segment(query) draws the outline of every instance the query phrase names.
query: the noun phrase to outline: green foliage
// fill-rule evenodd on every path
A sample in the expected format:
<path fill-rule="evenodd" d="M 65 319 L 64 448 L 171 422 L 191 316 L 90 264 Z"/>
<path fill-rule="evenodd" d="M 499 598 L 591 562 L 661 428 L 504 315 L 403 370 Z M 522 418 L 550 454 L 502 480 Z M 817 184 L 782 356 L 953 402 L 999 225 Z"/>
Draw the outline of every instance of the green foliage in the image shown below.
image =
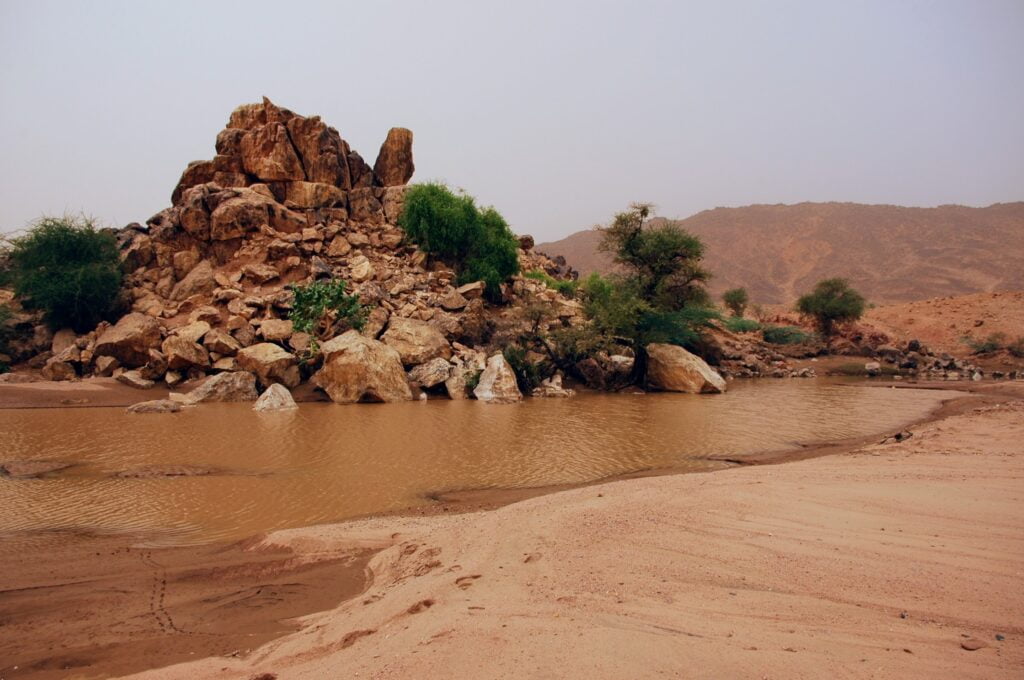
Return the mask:
<path fill-rule="evenodd" d="M 543 282 L 547 287 L 557 291 L 566 298 L 574 298 L 579 288 L 579 280 L 556 280 L 545 272 L 540 270 L 525 272 L 524 277 Z"/>
<path fill-rule="evenodd" d="M 863 296 L 849 286 L 845 279 L 835 278 L 820 281 L 811 292 L 799 298 L 796 307 L 801 314 L 814 318 L 822 333 L 827 336 L 832 334 L 835 324 L 859 319 L 865 310 L 866 302 Z"/>
<path fill-rule="evenodd" d="M 9 253 L 10 273 L 16 293 L 21 297 L 26 308 L 42 310 L 49 324 L 55 328 L 68 326 L 79 332 L 89 330 L 116 311 L 121 281 L 120 261 L 116 242 L 111 234 L 98 231 L 91 220 L 84 218 L 54 218 L 44 217 L 35 223 L 25 236 L 14 239 Z"/>
<path fill-rule="evenodd" d="M 963 342 L 969 346 L 973 354 L 983 354 L 997 351 L 1005 346 L 1007 339 L 1005 333 L 993 333 L 983 340 L 977 340 L 969 336 L 963 337 Z M 1018 339 L 1017 343 L 1024 341 L 1024 339 Z"/>
<path fill-rule="evenodd" d="M 482 374 L 482 370 L 477 370 L 467 375 L 466 380 L 466 385 L 467 389 L 471 392 L 478 386 Z"/>
<path fill-rule="evenodd" d="M 814 336 L 795 326 L 770 326 L 763 326 L 763 333 L 765 341 L 772 344 L 782 345 L 801 344 L 813 340 Z"/>
<path fill-rule="evenodd" d="M 1024 358 L 1024 335 L 1016 338 L 1016 340 L 1007 344 L 1006 348 L 1012 356 L 1019 358 Z"/>
<path fill-rule="evenodd" d="M 525 349 L 517 345 L 510 345 L 504 349 L 503 354 L 516 376 L 518 386 L 521 391 L 527 394 L 540 385 L 543 380 L 551 376 L 554 371 L 554 366 L 547 360 L 535 363 L 530 362 Z"/>
<path fill-rule="evenodd" d="M 647 221 L 652 209 L 651 204 L 632 204 L 628 211 L 617 214 L 610 226 L 603 228 L 599 250 L 612 254 L 615 262 L 623 266 L 635 284 L 639 297 L 663 310 L 680 309 L 689 304 L 708 305 L 709 299 L 704 285 L 711 275 L 700 266 L 704 255 L 704 245 L 700 239 L 684 230 L 675 223 L 666 221 L 654 226 Z"/>
<path fill-rule="evenodd" d="M 12 334 L 12 329 L 8 326 L 13 314 L 8 305 L 0 304 L 0 354 L 7 354 L 7 344 Z M 0 360 L 0 374 L 5 373 L 9 371 L 9 367 L 6 362 Z"/>
<path fill-rule="evenodd" d="M 724 321 L 725 328 L 734 333 L 744 333 L 757 331 L 762 329 L 762 325 L 758 322 L 750 319 L 746 319 L 738 316 L 732 316 Z"/>
<path fill-rule="evenodd" d="M 362 330 L 368 315 L 367 307 L 361 304 L 357 295 L 346 294 L 347 286 L 345 280 L 333 279 L 328 281 L 317 281 L 305 286 L 291 286 L 293 293 L 292 309 L 289 315 L 294 330 L 312 335 L 310 353 L 314 354 L 317 349 L 317 339 L 324 339 L 350 329 Z"/>
<path fill-rule="evenodd" d="M 734 317 L 743 317 L 746 306 L 749 302 L 749 297 L 745 288 L 740 287 L 728 290 L 724 292 L 722 298 L 726 307 L 730 310 Z"/>
<path fill-rule="evenodd" d="M 398 220 L 399 225 L 410 239 L 424 251 L 449 263 L 456 269 L 460 283 L 484 280 L 488 297 L 493 300 L 500 298 L 500 284 L 519 271 L 518 254 L 518 241 L 501 215 L 492 207 L 481 209 L 477 207 L 473 198 L 465 194 L 456 194 L 443 184 L 426 183 L 411 186 L 405 196 L 403 211 Z"/>

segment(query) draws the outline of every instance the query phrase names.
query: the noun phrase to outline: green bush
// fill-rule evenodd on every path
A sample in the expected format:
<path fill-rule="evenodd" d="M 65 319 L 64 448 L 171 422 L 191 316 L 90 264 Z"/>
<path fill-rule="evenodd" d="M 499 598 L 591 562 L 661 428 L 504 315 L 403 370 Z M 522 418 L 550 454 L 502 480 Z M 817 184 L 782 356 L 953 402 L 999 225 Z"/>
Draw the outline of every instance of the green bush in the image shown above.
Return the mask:
<path fill-rule="evenodd" d="M 1005 346 L 1006 340 L 1006 335 L 1002 333 L 993 333 L 983 340 L 976 340 L 968 335 L 963 338 L 963 342 L 969 346 L 973 354 L 983 354 L 997 351 Z"/>
<path fill-rule="evenodd" d="M 115 239 L 111 234 L 98 231 L 91 220 L 84 218 L 54 218 L 44 217 L 35 223 L 25 236 L 14 239 L 9 254 L 11 276 L 16 294 L 22 297 L 25 308 L 42 310 L 48 323 L 55 328 L 68 326 L 79 332 L 90 330 L 100 321 L 116 313 L 121 280 L 120 260 Z"/>
<path fill-rule="evenodd" d="M 553 366 L 547 359 L 537 363 L 531 363 L 527 357 L 527 350 L 517 345 L 510 345 L 504 349 L 503 354 L 516 376 L 519 389 L 524 393 L 529 394 L 532 390 L 540 385 L 543 380 L 551 376 L 555 370 Z"/>
<path fill-rule="evenodd" d="M 761 329 L 762 327 L 760 323 L 756 321 L 735 316 L 723 320 L 726 329 L 734 333 L 742 333 L 753 332 Z"/>
<path fill-rule="evenodd" d="M 1018 358 L 1024 358 L 1024 335 L 1011 342 L 1005 348 L 1014 356 Z"/>
<path fill-rule="evenodd" d="M 579 282 L 576 280 L 556 280 L 545 272 L 540 270 L 525 272 L 524 277 L 542 282 L 548 287 L 556 291 L 565 297 L 570 298 L 575 297 L 579 287 Z"/>
<path fill-rule="evenodd" d="M 732 313 L 736 317 L 742 317 L 749 301 L 749 297 L 745 288 L 740 287 L 725 291 L 722 296 L 724 304 Z"/>
<path fill-rule="evenodd" d="M 813 340 L 814 336 L 795 326 L 764 326 L 763 333 L 765 341 L 772 344 L 782 345 L 801 344 Z"/>
<path fill-rule="evenodd" d="M 827 337 L 833 333 L 836 324 L 859 319 L 863 314 L 866 304 L 864 297 L 850 287 L 846 279 L 834 278 L 820 281 L 811 292 L 799 298 L 796 307 L 801 314 L 814 318 L 821 332 Z"/>
<path fill-rule="evenodd" d="M 8 324 L 13 315 L 10 309 L 7 305 L 0 304 L 0 354 L 7 354 L 8 350 L 7 345 L 12 334 L 12 330 Z M 0 374 L 10 371 L 8 363 L 0 359 Z"/>
<path fill-rule="evenodd" d="M 292 309 L 289 315 L 294 330 L 311 334 L 310 354 L 317 353 L 317 339 L 325 339 L 350 329 L 362 330 L 367 318 L 367 307 L 361 304 L 357 295 L 346 294 L 347 283 L 339 278 L 327 281 L 317 281 L 305 286 L 291 286 L 293 293 Z"/>
<path fill-rule="evenodd" d="M 483 281 L 486 285 L 487 296 L 492 300 L 500 299 L 500 285 L 519 271 L 518 242 L 502 216 L 492 207 L 481 209 L 477 207 L 473 198 L 465 194 L 456 194 L 443 184 L 428 183 L 412 185 L 405 195 L 403 211 L 398 220 L 399 225 L 410 239 L 424 251 L 445 261 L 455 268 L 460 283 Z"/>

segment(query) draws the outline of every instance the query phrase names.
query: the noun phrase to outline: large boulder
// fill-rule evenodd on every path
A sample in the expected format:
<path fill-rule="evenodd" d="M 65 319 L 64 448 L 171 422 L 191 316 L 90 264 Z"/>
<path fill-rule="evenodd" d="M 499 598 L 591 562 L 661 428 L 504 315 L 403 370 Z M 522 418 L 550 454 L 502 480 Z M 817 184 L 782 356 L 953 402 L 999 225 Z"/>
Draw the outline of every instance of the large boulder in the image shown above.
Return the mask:
<path fill-rule="evenodd" d="M 412 150 L 413 134 L 409 129 L 396 127 L 391 129 L 381 147 L 374 166 L 374 173 L 379 183 L 383 186 L 405 185 L 413 175 L 414 169 Z"/>
<path fill-rule="evenodd" d="M 281 123 L 270 123 L 248 131 L 241 137 L 240 150 L 245 171 L 265 181 L 306 180 L 305 174 L 295 149 L 292 144 L 286 126 Z"/>
<path fill-rule="evenodd" d="M 183 301 L 194 295 L 211 293 L 216 286 L 213 268 L 209 260 L 204 260 L 198 264 L 180 281 L 173 288 L 169 297 L 173 301 Z"/>
<path fill-rule="evenodd" d="M 409 373 L 409 379 L 424 388 L 430 388 L 446 381 L 451 376 L 452 368 L 451 364 L 444 358 L 438 357 L 412 369 Z"/>
<path fill-rule="evenodd" d="M 182 411 L 182 405 L 172 400 L 164 399 L 154 400 L 141 402 L 131 405 L 126 409 L 126 413 L 131 414 L 175 413 Z"/>
<path fill-rule="evenodd" d="M 516 377 L 514 372 L 502 354 L 498 353 L 490 357 L 476 387 L 473 391 L 474 396 L 479 400 L 484 402 L 501 404 L 518 402 L 522 399 L 522 395 L 518 388 Z"/>
<path fill-rule="evenodd" d="M 255 374 L 262 386 L 267 387 L 275 383 L 281 383 L 290 388 L 294 388 L 299 384 L 301 377 L 295 356 L 288 352 L 278 345 L 271 343 L 259 343 L 240 350 L 235 357 L 238 368 Z"/>
<path fill-rule="evenodd" d="M 252 373 L 246 371 L 223 372 L 208 378 L 199 386 L 186 395 L 186 401 L 191 404 L 206 402 L 242 402 L 257 400 L 256 379 Z"/>
<path fill-rule="evenodd" d="M 254 191 L 248 190 L 235 190 L 236 194 L 218 204 L 210 216 L 210 238 L 215 241 L 221 241 L 240 237 L 249 232 L 258 230 L 261 226 L 269 223 L 268 200 Z"/>
<path fill-rule="evenodd" d="M 205 368 L 210 365 L 210 359 L 207 350 L 201 345 L 193 341 L 189 337 L 174 335 L 165 339 L 161 348 L 167 363 L 167 368 L 176 371 L 187 370 L 193 367 Z"/>
<path fill-rule="evenodd" d="M 407 366 L 417 366 L 438 357 L 446 359 L 451 357 L 451 348 L 444 336 L 437 328 L 426 322 L 402 317 L 392 316 L 387 330 L 381 338 L 383 342 L 397 351 L 401 358 L 402 363 Z"/>
<path fill-rule="evenodd" d="M 280 384 L 274 384 L 269 387 L 256 401 L 253 407 L 253 411 L 262 412 L 277 411 L 294 409 L 298 407 L 291 394 L 287 388 Z"/>
<path fill-rule="evenodd" d="M 647 383 L 651 388 L 659 390 L 692 393 L 721 393 L 726 391 L 726 381 L 701 358 L 676 345 L 653 343 L 647 346 L 648 357 L 647 374 Z"/>
<path fill-rule="evenodd" d="M 351 150 L 335 129 L 329 127 L 316 116 L 308 117 L 296 116 L 288 120 L 287 127 L 291 138 L 301 158 L 307 178 L 311 182 L 323 183 L 347 190 L 351 187 L 347 157 Z"/>
<path fill-rule="evenodd" d="M 351 330 L 325 343 L 321 348 L 324 360 L 323 366 L 312 380 L 325 391 L 335 403 L 375 402 L 391 402 L 411 400 L 412 395 L 398 351 L 381 342 L 364 337 L 357 331 Z"/>
<path fill-rule="evenodd" d="M 139 313 L 129 313 L 101 334 L 96 343 L 94 357 L 109 356 L 116 358 L 122 366 L 137 367 L 145 365 L 149 360 L 149 350 L 158 347 L 161 341 L 161 326 L 153 317 Z"/>

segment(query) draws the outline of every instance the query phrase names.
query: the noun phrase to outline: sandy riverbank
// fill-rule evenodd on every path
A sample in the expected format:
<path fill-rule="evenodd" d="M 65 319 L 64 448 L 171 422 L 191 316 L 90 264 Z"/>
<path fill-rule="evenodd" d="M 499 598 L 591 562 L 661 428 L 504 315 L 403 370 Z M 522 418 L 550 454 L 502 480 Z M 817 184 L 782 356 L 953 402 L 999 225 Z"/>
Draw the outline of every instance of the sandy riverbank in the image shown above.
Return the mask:
<path fill-rule="evenodd" d="M 1020 587 L 1024 566 L 1024 402 L 981 408 L 917 427 L 908 442 L 868 445 L 845 455 L 710 474 L 655 477 L 592 486 L 536 498 L 485 513 L 425 518 L 383 518 L 276 533 L 266 543 L 325 557 L 354 544 L 387 546 L 369 561 L 374 580 L 366 592 L 332 610 L 304 617 L 302 630 L 271 642 L 243 658 L 212 658 L 144 673 L 145 678 L 250 678 L 265 672 L 281 678 L 364 677 L 657 677 L 1018 677 L 1024 665 L 1024 596 Z"/>

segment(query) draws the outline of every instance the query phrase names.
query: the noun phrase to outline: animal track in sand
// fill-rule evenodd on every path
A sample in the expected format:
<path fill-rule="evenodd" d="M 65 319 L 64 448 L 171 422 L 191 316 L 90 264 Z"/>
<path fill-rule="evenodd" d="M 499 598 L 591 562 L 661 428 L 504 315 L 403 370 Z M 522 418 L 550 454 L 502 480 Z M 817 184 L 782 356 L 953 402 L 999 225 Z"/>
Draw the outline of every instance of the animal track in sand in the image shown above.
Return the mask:
<path fill-rule="evenodd" d="M 457 578 L 454 582 L 457 587 L 464 590 L 469 588 L 473 583 L 477 579 L 481 578 L 482 574 L 475 574 L 473 575 L 468 575 Z"/>

